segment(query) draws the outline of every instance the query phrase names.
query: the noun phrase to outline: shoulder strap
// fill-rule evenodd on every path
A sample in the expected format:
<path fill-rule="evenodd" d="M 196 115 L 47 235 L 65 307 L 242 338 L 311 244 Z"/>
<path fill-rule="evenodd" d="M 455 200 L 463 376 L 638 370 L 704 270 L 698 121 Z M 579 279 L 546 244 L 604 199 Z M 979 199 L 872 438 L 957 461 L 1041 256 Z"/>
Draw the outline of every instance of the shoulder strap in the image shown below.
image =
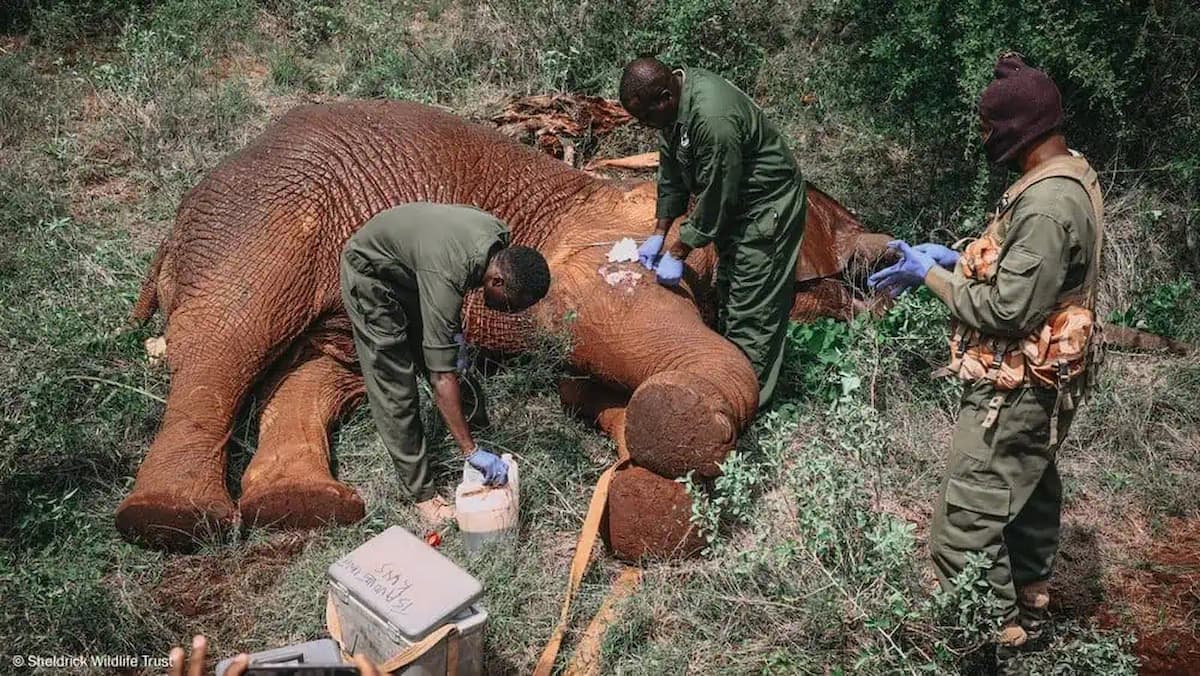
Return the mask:
<path fill-rule="evenodd" d="M 1059 177 L 1068 178 L 1080 183 L 1087 189 L 1085 179 L 1089 172 L 1093 173 L 1089 164 L 1081 155 L 1072 154 L 1056 157 L 1041 164 L 1033 170 L 1024 174 L 1005 191 L 998 205 L 997 215 L 1001 215 L 1011 210 L 1020 196 L 1029 188 L 1038 183 L 1049 178 Z"/>
<path fill-rule="evenodd" d="M 1095 304 L 1098 291 L 1098 281 L 1101 264 L 1105 230 L 1103 200 L 1097 173 L 1089 165 L 1088 170 L 1081 182 L 1089 196 L 1093 211 L 1095 227 L 1093 252 L 1085 278 L 1085 285 L 1087 296 L 1087 308 L 1095 314 Z"/>

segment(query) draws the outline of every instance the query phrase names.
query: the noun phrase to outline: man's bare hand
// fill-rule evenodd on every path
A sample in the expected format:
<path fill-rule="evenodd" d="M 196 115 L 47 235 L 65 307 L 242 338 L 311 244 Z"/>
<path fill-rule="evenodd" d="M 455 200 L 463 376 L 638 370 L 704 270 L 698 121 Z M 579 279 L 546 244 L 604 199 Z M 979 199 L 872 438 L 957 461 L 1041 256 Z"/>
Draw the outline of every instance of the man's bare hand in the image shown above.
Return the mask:
<path fill-rule="evenodd" d="M 178 647 L 172 648 L 169 654 L 170 665 L 168 669 L 168 676 L 203 676 L 207 646 L 207 639 L 202 635 L 195 635 L 192 640 L 190 658 L 186 657 L 183 649 Z M 249 658 L 244 652 L 236 657 L 226 672 L 226 676 L 242 676 L 247 669 Z"/>
<path fill-rule="evenodd" d="M 182 648 L 176 647 L 169 652 L 170 665 L 166 676 L 203 676 L 207 647 L 207 639 L 202 635 L 196 635 L 192 641 L 190 658 L 186 656 Z M 361 676 L 383 676 L 379 668 L 362 655 L 353 656 L 353 663 Z M 249 661 L 249 656 L 243 653 L 236 656 L 226 671 L 224 676 L 243 676 L 248 669 Z"/>

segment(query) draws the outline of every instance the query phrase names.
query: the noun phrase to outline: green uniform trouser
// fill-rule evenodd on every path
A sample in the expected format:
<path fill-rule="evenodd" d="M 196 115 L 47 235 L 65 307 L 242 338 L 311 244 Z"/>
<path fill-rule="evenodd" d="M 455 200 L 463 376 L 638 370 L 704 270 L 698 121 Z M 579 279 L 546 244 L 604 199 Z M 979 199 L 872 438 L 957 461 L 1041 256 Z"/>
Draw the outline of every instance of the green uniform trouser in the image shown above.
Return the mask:
<path fill-rule="evenodd" d="M 718 254 L 717 283 L 720 332 L 746 354 L 757 376 L 760 387 L 759 407 L 764 410 L 772 400 L 781 370 L 790 312 L 794 302 L 796 265 L 804 230 L 806 202 L 804 183 L 800 181 L 795 190 L 788 195 L 747 216 L 745 227 L 735 240 L 716 243 Z"/>
<path fill-rule="evenodd" d="M 1017 589 L 1049 578 L 1059 543 L 1062 488 L 1055 460 L 1058 444 L 1051 445 L 1051 420 L 1057 395 L 1053 389 L 1033 388 L 999 393 L 987 382 L 966 384 L 953 440 L 947 475 L 934 515 L 930 536 L 930 550 L 943 588 L 952 589 L 952 579 L 964 569 L 968 552 L 984 552 L 992 564 L 986 576 L 992 590 L 1002 603 L 1005 621 L 1018 616 Z M 1057 424 L 1059 442 L 1066 437 L 1074 411 L 1060 411 Z M 992 400 L 998 394 L 1006 395 L 991 426 L 984 428 Z"/>
<path fill-rule="evenodd" d="M 415 296 L 398 295 L 390 285 L 356 268 L 343 258 L 341 266 L 341 289 L 344 306 L 352 324 L 355 347 L 362 372 L 369 405 L 379 434 L 394 463 L 402 492 L 416 502 L 427 500 L 435 494 L 434 478 L 429 466 L 421 418 L 416 373 L 426 371 L 420 345 L 421 332 L 419 307 Z M 468 372 L 460 381 L 463 409 L 473 430 L 486 426 L 487 418 L 481 389 L 476 379 Z"/>

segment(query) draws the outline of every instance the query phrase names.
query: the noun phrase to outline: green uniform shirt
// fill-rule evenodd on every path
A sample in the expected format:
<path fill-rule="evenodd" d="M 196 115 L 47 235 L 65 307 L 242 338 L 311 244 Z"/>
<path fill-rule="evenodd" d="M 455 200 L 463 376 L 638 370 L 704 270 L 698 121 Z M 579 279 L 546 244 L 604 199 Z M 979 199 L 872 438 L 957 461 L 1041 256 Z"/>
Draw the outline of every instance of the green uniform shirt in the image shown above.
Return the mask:
<path fill-rule="evenodd" d="M 697 195 L 696 207 L 679 232 L 679 240 L 692 247 L 702 247 L 715 240 L 728 239 L 739 224 L 747 223 L 759 207 L 785 196 L 801 182 L 801 174 L 783 137 L 753 101 L 736 87 L 716 74 L 697 68 L 689 68 L 684 74 L 676 122 L 660 132 L 660 161 L 657 208 L 657 218 L 675 218 L 686 211 L 690 194 Z"/>
<path fill-rule="evenodd" d="M 1087 269 L 1092 260 L 1097 226 L 1087 191 L 1075 180 L 1052 176 L 1028 188 L 1018 197 L 1007 232 L 1004 237 L 994 281 L 969 280 L 957 269 L 953 275 L 947 274 L 950 294 L 947 303 L 953 316 L 967 326 L 989 335 L 1008 337 L 1024 337 L 1039 327 L 1049 315 L 1061 293 L 1080 287 L 1085 281 Z"/>
<path fill-rule="evenodd" d="M 508 245 L 509 233 L 505 223 L 490 214 L 468 206 L 421 203 L 410 203 L 386 210 L 373 217 L 347 242 L 346 248 L 355 252 L 367 263 L 376 278 L 388 283 L 406 308 L 419 308 L 422 350 L 426 366 L 432 372 L 454 371 L 458 347 L 453 336 L 461 331 L 461 311 L 465 293 L 480 286 L 492 248 Z"/>

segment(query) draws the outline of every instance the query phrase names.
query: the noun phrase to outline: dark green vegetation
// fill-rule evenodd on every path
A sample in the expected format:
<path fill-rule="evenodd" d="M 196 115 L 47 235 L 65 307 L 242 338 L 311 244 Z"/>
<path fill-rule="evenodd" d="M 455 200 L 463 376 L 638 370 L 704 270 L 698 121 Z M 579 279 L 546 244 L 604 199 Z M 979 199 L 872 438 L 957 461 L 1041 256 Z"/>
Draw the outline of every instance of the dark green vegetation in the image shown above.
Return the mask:
<path fill-rule="evenodd" d="M 1200 10 L 1187 3 L 1040 3 L 1023 14 L 996 0 L 751 2 L 740 0 L 532 2 L 221 0 L 17 0 L 0 16 L 0 440 L 0 644 L 10 654 L 155 653 L 199 630 L 213 637 L 218 655 L 315 637 L 321 631 L 322 569 L 339 554 L 388 525 L 417 523 L 402 505 L 364 410 L 335 433 L 343 476 L 363 491 L 371 511 L 360 526 L 303 536 L 257 533 L 180 558 L 121 543 L 110 521 L 161 415 L 168 376 L 147 364 L 141 343 L 160 327 L 126 330 L 122 320 L 184 190 L 281 112 L 300 102 L 342 96 L 412 98 L 483 116 L 512 95 L 565 89 L 612 95 L 622 61 L 644 51 L 722 71 L 752 93 L 790 134 L 807 176 L 858 211 L 873 229 L 945 241 L 975 231 L 1004 176 L 985 170 L 975 145 L 973 102 L 998 52 L 1016 48 L 1059 80 L 1070 108 L 1068 134 L 1096 163 L 1108 188 L 1109 242 L 1101 309 L 1114 320 L 1194 341 L 1200 337 L 1199 70 Z M 788 397 L 761 417 L 694 518 L 712 534 L 706 560 L 653 567 L 604 640 L 606 669 L 628 673 L 727 672 L 949 672 L 981 661 L 987 601 L 975 588 L 960 598 L 932 595 L 922 541 L 954 413 L 955 385 L 927 377 L 940 360 L 946 315 L 929 297 L 917 293 L 879 322 L 822 323 L 793 329 Z M 1062 452 L 1068 493 L 1067 546 L 1057 589 L 1067 617 L 1032 667 L 1046 674 L 1056 661 L 1082 673 L 1129 671 L 1128 643 L 1091 623 L 1101 607 L 1118 620 L 1140 616 L 1112 588 L 1115 571 L 1153 566 L 1129 532 L 1163 536 L 1164 516 L 1197 516 L 1200 433 L 1200 364 L 1192 360 L 1114 354 L 1097 395 Z M 527 672 L 554 620 L 572 543 L 593 482 L 613 455 L 609 443 L 559 411 L 553 390 L 555 359 L 528 359 L 487 378 L 496 430 L 490 441 L 521 455 L 526 546 L 520 552 L 465 562 L 489 585 L 490 667 L 496 671 Z M 650 150 L 650 135 L 627 128 L 579 147 L 607 155 Z M 605 562 L 587 578 L 575 620 L 578 629 L 598 605 L 614 569 Z M 231 447 L 232 478 L 254 449 L 254 425 L 244 424 Z M 462 557 L 453 535 L 446 551 Z"/>

